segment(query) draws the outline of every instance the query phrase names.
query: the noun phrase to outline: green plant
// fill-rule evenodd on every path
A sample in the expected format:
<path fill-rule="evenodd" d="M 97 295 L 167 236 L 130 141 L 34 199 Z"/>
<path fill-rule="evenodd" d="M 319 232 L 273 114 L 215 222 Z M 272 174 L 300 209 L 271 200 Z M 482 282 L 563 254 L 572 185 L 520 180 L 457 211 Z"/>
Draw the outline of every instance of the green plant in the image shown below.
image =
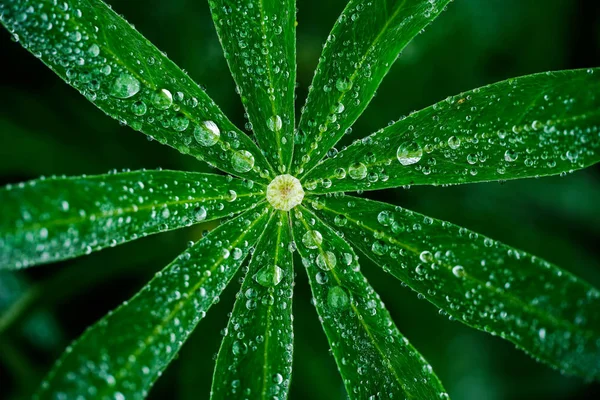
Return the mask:
<path fill-rule="evenodd" d="M 517 78 L 455 96 L 402 119 L 338 152 L 333 147 L 366 107 L 397 55 L 416 34 L 441 13 L 450 0 L 351 0 L 329 36 L 296 131 L 294 111 L 295 53 L 295 1 L 287 0 L 210 1 L 214 21 L 258 144 L 229 122 L 201 88 L 100 0 L 45 1 L 1 0 L 0 19 L 18 41 L 106 113 L 157 140 L 208 163 L 230 175 L 169 171 L 139 171 L 87 177 L 41 179 L 1 189 L 0 266 L 15 269 L 71 258 L 158 232 L 225 217 L 229 219 L 178 257 L 133 298 L 92 327 L 64 353 L 38 392 L 39 398 L 85 397 L 140 398 L 146 393 L 246 259 L 252 253 L 217 360 L 211 397 L 218 398 L 286 398 L 291 377 L 293 252 L 297 251 L 309 275 L 314 301 L 350 398 L 445 398 L 449 397 L 427 363 L 397 330 L 380 300 L 360 272 L 355 248 L 456 320 L 505 338 L 538 359 L 567 373 L 597 380 L 600 375 L 600 291 L 554 265 L 470 231 L 398 207 L 345 195 L 343 191 L 361 191 L 422 184 L 444 185 L 565 174 L 600 160 L 600 69 L 554 72 Z"/>

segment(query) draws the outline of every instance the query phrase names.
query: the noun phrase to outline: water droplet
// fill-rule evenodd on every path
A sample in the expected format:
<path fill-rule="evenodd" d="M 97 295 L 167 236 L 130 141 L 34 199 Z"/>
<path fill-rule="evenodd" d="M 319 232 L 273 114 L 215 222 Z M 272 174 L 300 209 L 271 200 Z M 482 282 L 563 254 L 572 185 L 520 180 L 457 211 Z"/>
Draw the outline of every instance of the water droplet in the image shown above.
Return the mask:
<path fill-rule="evenodd" d="M 329 291 L 327 297 L 327 301 L 330 307 L 338 309 L 344 309 L 348 307 L 349 303 L 349 296 L 343 288 L 339 286 L 333 286 Z"/>
<path fill-rule="evenodd" d="M 205 121 L 200 124 L 194 127 L 194 136 L 196 140 L 200 145 L 208 147 L 212 146 L 217 143 L 220 137 L 220 130 L 216 124 L 212 121 Z"/>
<path fill-rule="evenodd" d="M 349 166 L 348 171 L 348 173 L 352 179 L 359 180 L 361 180 L 365 178 L 367 174 L 367 167 L 362 163 L 358 162 L 353 164 Z"/>
<path fill-rule="evenodd" d="M 118 76 L 113 82 L 110 89 L 110 94 L 114 97 L 124 99 L 132 97 L 140 91 L 140 82 L 134 77 L 128 74 L 124 73 Z"/>
<path fill-rule="evenodd" d="M 234 153 L 232 157 L 232 165 L 234 170 L 240 173 L 248 172 L 253 168 L 255 161 L 254 157 L 249 151 L 243 150 L 239 150 Z"/>
<path fill-rule="evenodd" d="M 397 158 L 400 163 L 405 166 L 414 164 L 420 161 L 423 154 L 423 150 L 419 144 L 413 141 L 403 143 L 398 147 L 397 154 Z"/>
<path fill-rule="evenodd" d="M 282 128 L 282 120 L 280 116 L 278 115 L 274 115 L 267 120 L 267 126 L 269 130 L 274 131 L 280 131 Z"/>
<path fill-rule="evenodd" d="M 342 92 L 346 92 L 351 89 L 352 85 L 352 82 L 347 79 L 343 78 L 341 78 L 336 81 L 336 85 L 335 85 L 338 91 Z"/>
<path fill-rule="evenodd" d="M 448 146 L 452 149 L 456 149 L 460 147 L 461 142 L 459 138 L 455 136 L 451 136 L 448 140 Z"/>
<path fill-rule="evenodd" d="M 452 273 L 457 277 L 463 277 L 467 274 L 466 273 L 463 266 L 457 265 L 456 266 L 452 268 Z"/>
<path fill-rule="evenodd" d="M 173 102 L 173 98 L 171 92 L 166 89 L 161 89 L 153 93 L 152 98 L 152 103 L 157 109 L 164 110 L 170 108 Z"/>
<path fill-rule="evenodd" d="M 132 104 L 131 109 L 131 110 L 135 115 L 139 116 L 143 116 L 147 111 L 147 107 L 145 103 L 141 101 L 137 101 Z"/>
<path fill-rule="evenodd" d="M 279 266 L 276 265 L 272 266 L 266 266 L 260 269 L 253 277 L 256 282 L 265 287 L 270 287 L 275 286 L 279 284 L 283 278 L 283 270 Z"/>
<path fill-rule="evenodd" d="M 320 232 L 315 230 L 310 230 L 312 231 L 307 231 L 303 236 L 302 241 L 305 246 L 310 249 L 316 249 L 321 244 L 323 239 L 321 234 Z"/>
<path fill-rule="evenodd" d="M 335 254 L 329 251 L 326 251 L 325 254 L 319 254 L 316 258 L 316 263 L 318 267 L 322 269 L 327 271 L 332 269 L 336 266 L 336 262 L 337 262 Z"/>
<path fill-rule="evenodd" d="M 513 150 L 509 150 L 511 149 L 505 151 L 504 157 L 505 161 L 509 162 L 513 162 L 517 160 L 518 156 L 518 153 Z"/>

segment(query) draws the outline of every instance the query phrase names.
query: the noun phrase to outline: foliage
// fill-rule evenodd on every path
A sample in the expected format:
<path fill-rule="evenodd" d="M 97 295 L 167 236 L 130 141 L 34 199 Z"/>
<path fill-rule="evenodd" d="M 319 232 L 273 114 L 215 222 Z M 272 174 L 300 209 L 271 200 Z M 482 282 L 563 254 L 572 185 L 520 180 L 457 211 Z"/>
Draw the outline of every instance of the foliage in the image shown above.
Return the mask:
<path fill-rule="evenodd" d="M 0 189 L 0 269 L 19 269 L 79 256 L 152 234 L 217 219 L 225 221 L 166 266 L 135 296 L 87 330 L 61 357 L 37 393 L 39 398 L 83 397 L 143 398 L 240 268 L 245 275 L 217 359 L 210 398 L 287 398 L 292 372 L 293 343 L 292 322 L 293 255 L 296 251 L 309 277 L 315 306 L 350 398 L 449 398 L 432 367 L 398 330 L 381 300 L 362 274 L 355 249 L 458 321 L 509 340 L 534 357 L 564 372 L 595 380 L 600 379 L 600 291 L 575 276 L 543 260 L 463 228 L 398 207 L 343 194 L 410 185 L 447 185 L 567 174 L 600 161 L 600 69 L 558 71 L 516 78 L 454 96 L 400 120 L 338 152 L 334 147 L 365 109 L 397 57 L 409 42 L 444 10 L 450 0 L 351 0 L 338 19 L 325 46 L 296 131 L 294 113 L 296 4 L 291 0 L 209 1 L 213 19 L 249 120 L 254 139 L 233 125 L 199 85 L 100 0 L 1 0 L 1 22 L 21 44 L 108 115 L 157 140 L 229 174 L 223 175 L 161 170 L 128 172 L 93 176 L 44 178 Z M 306 193 L 302 204 L 287 212 L 269 197 L 267 188 L 276 176 L 289 173 L 298 177 Z"/>

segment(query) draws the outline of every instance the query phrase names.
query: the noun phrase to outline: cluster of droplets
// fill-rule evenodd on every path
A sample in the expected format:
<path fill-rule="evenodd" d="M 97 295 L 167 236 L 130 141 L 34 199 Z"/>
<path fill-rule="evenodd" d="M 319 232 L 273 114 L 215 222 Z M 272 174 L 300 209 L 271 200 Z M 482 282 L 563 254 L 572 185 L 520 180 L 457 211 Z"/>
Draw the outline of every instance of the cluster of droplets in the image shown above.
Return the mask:
<path fill-rule="evenodd" d="M 295 174 L 301 175 L 307 171 L 306 165 L 311 166 L 324 156 L 331 147 L 344 135 L 352 132 L 351 125 L 367 106 L 377 87 L 406 44 L 427 25 L 431 19 L 442 11 L 449 1 L 445 0 L 424 0 L 411 5 L 411 12 L 402 12 L 405 4 L 400 2 L 390 9 L 380 7 L 374 2 L 359 2 L 349 5 L 339 18 L 333 31 L 328 37 L 306 104 L 301 111 L 303 115 L 310 115 L 310 118 L 302 118 L 296 138 L 298 157 L 294 159 Z M 370 25 L 386 27 L 382 30 L 356 32 L 354 28 L 361 25 L 358 20 L 368 20 Z M 415 18 L 420 12 L 425 18 Z"/>
<path fill-rule="evenodd" d="M 430 366 L 412 347 L 396 328 L 379 296 L 368 283 L 360 271 L 357 256 L 349 245 L 329 227 L 318 220 L 308 210 L 296 208 L 292 211 L 294 218 L 293 227 L 295 240 L 299 241 L 298 251 L 311 281 L 313 300 L 328 338 L 346 387 L 354 398 L 392 398 L 405 393 L 428 393 L 433 398 L 447 398 Z M 395 359 L 401 357 L 411 370 L 422 372 L 413 380 L 400 381 L 394 376 L 403 376 Z"/>
<path fill-rule="evenodd" d="M 289 388 L 291 374 L 293 349 L 292 314 L 292 292 L 293 282 L 292 253 L 288 250 L 289 234 L 286 215 L 277 212 L 271 217 L 271 222 L 264 227 L 265 231 L 257 245 L 249 265 L 230 320 L 227 327 L 223 332 L 224 338 L 218 357 L 214 381 L 212 387 L 212 396 L 224 398 L 238 397 L 253 398 L 285 398 Z M 261 366 L 261 372 L 255 370 L 255 366 Z"/>
<path fill-rule="evenodd" d="M 173 64 L 157 49 L 137 35 L 126 22 L 115 16 L 103 26 L 91 24 L 95 16 L 86 15 L 79 9 L 72 8 L 66 3 L 38 3 L 27 1 L 15 1 L 0 5 L 0 16 L 15 38 L 26 48 L 45 62 L 56 72 L 104 111 L 119 121 L 147 134 L 149 138 L 174 147 L 180 151 L 224 168 L 235 173 L 245 173 L 253 170 L 258 176 L 265 177 L 270 174 L 264 165 L 255 165 L 258 149 L 252 140 L 233 126 L 199 87 L 183 72 Z M 131 50 L 134 46 L 138 49 L 134 54 Z"/>
<path fill-rule="evenodd" d="M 257 1 L 223 5 L 219 2 L 210 2 L 217 30 L 222 38 L 236 38 L 232 40 L 222 40 L 226 57 L 230 62 L 231 69 L 237 84 L 237 90 L 241 97 L 247 111 L 248 121 L 245 128 L 255 131 L 257 139 L 268 159 L 272 160 L 274 165 L 279 165 L 279 173 L 284 173 L 289 160 L 279 153 L 291 154 L 291 148 L 293 144 L 293 126 L 294 80 L 292 74 L 295 70 L 293 52 L 286 43 L 286 31 L 294 29 L 295 14 L 268 15 L 263 9 L 263 5 Z"/>
<path fill-rule="evenodd" d="M 240 181 L 224 176 L 168 171 L 138 171 L 126 173 L 76 178 L 44 178 L 6 187 L 0 193 L 4 210 L 9 215 L 20 216 L 14 221 L 6 220 L 0 222 L 0 226 L 11 223 L 17 225 L 6 228 L 5 232 L 14 232 L 0 238 L 0 263 L 18 268 L 84 255 L 103 248 L 110 247 L 154 233 L 189 226 L 196 223 L 226 217 L 254 206 L 263 196 L 259 189 L 250 181 Z"/>
<path fill-rule="evenodd" d="M 452 318 L 505 338 L 530 351 L 534 357 L 547 361 L 558 360 L 558 368 L 590 374 L 600 352 L 600 342 L 593 340 L 590 333 L 600 325 L 600 317 L 596 311 L 600 304 L 600 292 L 566 272 L 545 261 L 468 230 L 397 207 L 382 205 L 375 207 L 367 200 L 337 196 L 315 202 L 314 207 L 321 212 L 325 220 L 342 231 L 346 239 L 371 256 L 384 269 L 418 292 L 420 298 L 427 298 Z M 568 304 L 563 298 L 573 299 Z M 333 211 L 343 209 L 343 214 Z"/>
<path fill-rule="evenodd" d="M 41 391 L 52 390 L 54 398 L 71 398 L 84 393 L 92 397 L 122 399 L 146 394 L 151 385 L 175 356 L 186 339 L 211 306 L 218 301 L 221 293 L 237 271 L 257 240 L 267 219 L 266 208 L 246 213 L 217 229 L 185 251 L 153 278 L 137 296 L 103 319 L 87 331 L 85 338 L 69 347 L 63 357 L 43 384 Z M 106 341 L 107 337 L 119 339 Z M 126 358 L 120 354 L 130 354 Z M 139 315 L 145 315 L 141 321 Z"/>
<path fill-rule="evenodd" d="M 553 76 L 544 74 L 512 80 L 447 99 L 429 108 L 413 114 L 372 135 L 357 141 L 344 151 L 332 153 L 332 159 L 324 161 L 322 168 L 314 169 L 314 178 L 309 175 L 307 188 L 322 191 L 347 190 L 351 188 L 373 188 L 417 184 L 446 184 L 559 174 L 563 174 L 589 165 L 597 160 L 600 147 L 600 116 L 596 111 L 600 105 L 600 100 L 590 94 L 589 85 L 597 87 L 600 83 L 592 71 L 576 71 L 580 84 L 574 84 L 570 93 L 553 94 L 550 88 L 547 93 L 530 90 L 528 80 L 534 80 L 543 87 L 552 88 Z M 513 115 L 517 117 L 505 119 L 500 115 Z M 323 179 L 323 171 L 329 171 Z M 539 79 L 548 81 L 540 84 Z"/>

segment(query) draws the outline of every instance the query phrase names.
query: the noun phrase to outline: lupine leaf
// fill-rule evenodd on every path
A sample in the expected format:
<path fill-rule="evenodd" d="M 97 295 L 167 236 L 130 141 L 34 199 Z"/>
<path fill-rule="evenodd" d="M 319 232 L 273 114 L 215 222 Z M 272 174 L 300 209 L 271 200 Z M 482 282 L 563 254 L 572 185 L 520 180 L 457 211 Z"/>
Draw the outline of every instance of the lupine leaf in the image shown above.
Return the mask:
<path fill-rule="evenodd" d="M 359 270 L 358 258 L 351 247 L 345 241 L 307 209 L 300 206 L 298 211 L 294 213 L 293 232 L 294 240 L 308 275 L 316 307 L 346 388 L 348 396 L 353 399 L 383 398 L 448 399 L 447 395 L 432 368 L 398 331 L 379 297 Z"/>
<path fill-rule="evenodd" d="M 238 296 L 217 359 L 212 386 L 211 399 L 286 399 L 291 378 L 293 346 L 292 315 L 292 299 L 294 276 L 291 253 L 288 248 L 290 241 L 289 223 L 287 213 L 276 211 L 270 221 L 252 256 L 249 268 Z"/>
<path fill-rule="evenodd" d="M 440 184 L 455 184 L 534 177 L 563 174 L 589 166 L 600 161 L 600 68 L 552 72 L 511 79 L 458 95 L 415 113 L 374 134 L 356 142 L 333 158 L 326 160 L 306 178 L 318 193 L 353 190 L 371 190 L 405 185 Z"/>
<path fill-rule="evenodd" d="M 240 1 L 210 0 L 211 12 L 231 71 L 247 112 L 250 124 L 258 142 L 272 165 L 278 166 L 279 172 L 287 172 L 290 166 L 293 152 L 295 119 L 294 112 L 294 96 L 296 71 L 295 56 L 295 19 L 296 9 L 295 0 L 260 0 Z"/>
<path fill-rule="evenodd" d="M 218 300 L 220 294 L 237 271 L 244 259 L 263 231 L 268 215 L 264 206 L 260 206 L 241 215 L 216 229 L 178 257 L 160 272 L 134 297 L 87 330 L 64 354 L 52 370 L 38 393 L 39 399 L 74 398 L 85 398 L 140 399 L 145 397 L 153 383 L 176 355 L 181 346 L 212 304 Z"/>
<path fill-rule="evenodd" d="M 75 257 L 151 234 L 192 225 L 196 223 L 226 217 L 244 211 L 263 199 L 262 188 L 247 181 L 211 174 L 160 170 L 65 178 L 46 178 L 0 188 L 0 268 L 21 268 Z"/>
<path fill-rule="evenodd" d="M 419 293 L 452 317 L 472 327 L 503 337 L 537 358 L 565 372 L 595 379 L 600 379 L 600 291 L 571 274 L 541 259 L 450 223 L 432 219 L 411 211 L 383 203 L 348 196 L 336 198 L 319 198 L 313 202 L 325 221 L 335 225 L 349 241 L 380 266 Z"/>
<path fill-rule="evenodd" d="M 439 15 L 451 0 L 351 0 L 337 21 L 326 43 L 314 77 L 299 125 L 299 134 L 295 151 L 293 172 L 301 177 L 312 169 L 317 163 L 344 134 L 353 124 L 370 102 L 381 82 L 404 47 L 424 28 Z"/>
<path fill-rule="evenodd" d="M 258 180 L 269 174 L 270 167 L 255 143 L 231 123 L 202 89 L 160 51 L 100 0 L 37 1 L 25 0 L 8 0 L 0 4 L 0 20 L 23 46 L 39 58 L 63 79 L 83 94 L 105 113 L 161 142 L 216 166 L 230 173 Z"/>

